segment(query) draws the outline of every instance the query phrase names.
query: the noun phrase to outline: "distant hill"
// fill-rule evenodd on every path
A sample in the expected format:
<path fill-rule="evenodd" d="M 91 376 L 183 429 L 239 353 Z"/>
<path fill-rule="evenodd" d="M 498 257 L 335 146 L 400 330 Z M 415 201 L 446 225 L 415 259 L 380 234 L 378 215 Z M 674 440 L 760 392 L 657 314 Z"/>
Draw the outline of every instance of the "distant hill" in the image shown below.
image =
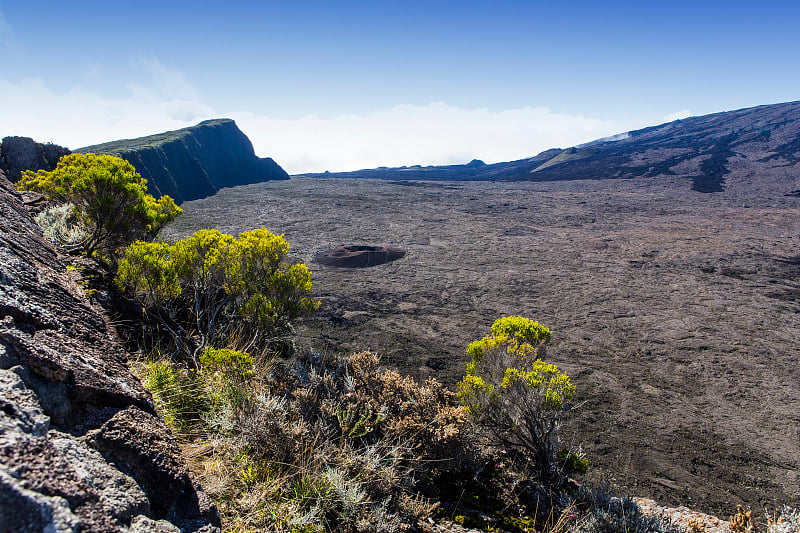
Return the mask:
<path fill-rule="evenodd" d="M 250 141 L 231 119 L 218 119 L 201 122 L 195 126 L 134 139 L 120 140 L 78 149 L 78 153 L 93 153 L 114 155 L 128 160 L 148 182 L 148 191 L 156 196 L 167 194 L 178 202 L 206 197 L 212 195 L 222 188 L 278 179 L 289 179 L 288 175 L 273 159 L 257 157 Z"/>
<path fill-rule="evenodd" d="M 465 180 L 544 181 L 587 179 L 625 179 L 645 177 L 674 176 L 686 178 L 693 190 L 707 193 L 722 191 L 730 180 L 770 182 L 775 189 L 789 195 L 800 195 L 798 180 L 800 173 L 800 101 L 755 107 L 689 118 L 629 132 L 567 149 L 551 149 L 530 158 L 488 165 L 476 160 L 464 165 L 385 168 L 305 175 L 316 177 L 370 178 L 400 180 Z"/>

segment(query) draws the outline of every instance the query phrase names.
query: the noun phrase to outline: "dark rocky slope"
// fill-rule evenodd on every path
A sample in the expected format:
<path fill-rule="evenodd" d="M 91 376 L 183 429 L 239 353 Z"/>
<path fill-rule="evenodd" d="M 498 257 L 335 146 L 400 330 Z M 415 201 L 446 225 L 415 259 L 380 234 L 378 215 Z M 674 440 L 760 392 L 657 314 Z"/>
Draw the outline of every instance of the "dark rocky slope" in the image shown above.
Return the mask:
<path fill-rule="evenodd" d="M 603 139 L 566 150 L 552 149 L 531 158 L 489 165 L 474 161 L 466 165 L 384 168 L 336 173 L 311 174 L 318 177 L 341 177 L 404 180 L 464 180 L 543 181 L 678 176 L 686 178 L 692 189 L 702 192 L 722 191 L 728 181 L 768 183 L 785 194 L 798 194 L 795 177 L 800 171 L 800 101 L 756 107 L 684 119 L 615 136 L 616 140 Z"/>
<path fill-rule="evenodd" d="M 178 202 L 211 196 L 221 188 L 279 179 L 288 179 L 288 175 L 273 159 L 257 157 L 250 141 L 231 119 L 216 119 L 202 122 L 196 126 L 135 139 L 116 141 L 77 149 L 78 153 L 93 153 L 114 155 L 128 160 L 148 182 L 148 191 L 156 197 L 166 194 Z"/>
<path fill-rule="evenodd" d="M 217 510 L 191 478 L 178 446 L 161 419 L 156 416 L 151 397 L 125 366 L 125 354 L 56 253 L 46 242 L 9 181 L 0 172 L 0 532 L 77 531 L 111 532 L 178 531 L 218 531 L 219 521 Z"/>
<path fill-rule="evenodd" d="M 50 143 L 39 143 L 28 137 L 9 136 L 4 138 L 0 144 L 0 168 L 12 182 L 18 181 L 21 176 L 21 172 L 25 170 L 45 170 L 50 171 L 54 169 L 62 156 L 71 153 L 69 149 Z"/>

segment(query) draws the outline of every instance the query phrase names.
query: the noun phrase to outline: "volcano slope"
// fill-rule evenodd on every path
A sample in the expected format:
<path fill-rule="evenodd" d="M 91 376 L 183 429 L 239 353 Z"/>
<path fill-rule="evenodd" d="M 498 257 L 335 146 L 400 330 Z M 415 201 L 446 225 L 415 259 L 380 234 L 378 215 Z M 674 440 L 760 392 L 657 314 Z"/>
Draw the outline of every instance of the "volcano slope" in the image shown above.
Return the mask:
<path fill-rule="evenodd" d="M 769 187 L 785 194 L 799 195 L 797 177 L 800 173 L 800 101 L 753 107 L 688 118 L 624 133 L 566 149 L 550 149 L 529 158 L 487 165 L 478 159 L 465 165 L 425 166 L 367 169 L 349 172 L 333 172 L 306 175 L 310 177 L 366 178 L 398 180 L 442 180 L 553 181 L 580 179 L 622 179 L 668 177 L 687 177 L 693 191 L 712 193 L 725 190 L 728 182 L 739 183 L 750 181 L 762 191 Z"/>
<path fill-rule="evenodd" d="M 395 182 L 359 179 L 296 179 L 225 189 L 213 197 L 182 204 L 185 214 L 161 234 L 167 239 L 183 238 L 199 228 L 212 227 L 231 233 L 263 226 L 286 236 L 296 257 L 313 267 L 314 293 L 323 303 L 319 313 L 299 325 L 300 343 L 319 349 L 349 351 L 369 349 L 382 353 L 384 363 L 422 378 L 431 376 L 452 385 L 464 374 L 466 344 L 485 335 L 496 317 L 519 314 L 536 319 L 554 331 L 546 358 L 571 374 L 584 407 L 566 430 L 586 450 L 591 463 L 590 481 L 607 480 L 623 492 L 726 516 L 741 502 L 760 510 L 766 504 L 797 503 L 800 496 L 800 365 L 800 198 L 753 189 L 752 181 L 728 180 L 725 192 L 706 194 L 691 190 L 691 178 L 662 177 L 655 179 L 542 182 Z M 403 248 L 408 253 L 399 260 L 366 269 L 335 268 L 311 263 L 316 253 L 350 243 L 379 243 Z"/>

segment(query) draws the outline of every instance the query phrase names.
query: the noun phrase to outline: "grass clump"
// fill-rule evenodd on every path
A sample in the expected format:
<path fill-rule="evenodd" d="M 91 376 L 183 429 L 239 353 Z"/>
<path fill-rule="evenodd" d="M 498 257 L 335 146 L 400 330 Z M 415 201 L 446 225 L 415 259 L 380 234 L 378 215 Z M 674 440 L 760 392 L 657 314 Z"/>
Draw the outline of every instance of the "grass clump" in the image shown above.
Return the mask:
<path fill-rule="evenodd" d="M 784 506 L 781 511 L 767 516 L 767 533 L 800 533 L 800 509 L 795 509 L 788 506 Z"/>
<path fill-rule="evenodd" d="M 60 246 L 72 246 L 77 245 L 85 240 L 89 236 L 84 226 L 78 219 L 75 212 L 75 206 L 71 203 L 67 202 L 51 206 L 45 209 L 34 218 L 37 223 L 42 229 L 44 237 L 49 241 Z"/>

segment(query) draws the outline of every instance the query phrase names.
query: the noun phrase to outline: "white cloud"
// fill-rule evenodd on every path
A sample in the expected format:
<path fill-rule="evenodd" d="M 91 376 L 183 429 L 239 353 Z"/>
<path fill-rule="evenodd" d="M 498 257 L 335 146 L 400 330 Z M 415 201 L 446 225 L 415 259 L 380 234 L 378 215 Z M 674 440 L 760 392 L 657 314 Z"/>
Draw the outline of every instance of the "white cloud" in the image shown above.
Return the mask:
<path fill-rule="evenodd" d="M 87 66 L 87 84 L 64 92 L 53 91 L 42 79 L 14 81 L 0 79 L 0 135 L 22 135 L 75 148 L 112 140 L 136 137 L 188 126 L 206 119 L 227 116 L 233 118 L 252 141 L 258 155 L 272 157 L 290 173 L 349 170 L 385 166 L 465 163 L 476 157 L 489 163 L 529 157 L 547 148 L 571 146 L 642 126 L 554 112 L 545 107 L 528 107 L 498 111 L 483 109 L 465 109 L 438 102 L 425 105 L 401 105 L 364 114 L 343 114 L 327 117 L 313 115 L 281 119 L 244 112 L 222 113 L 206 105 L 183 73 L 165 66 L 153 57 L 135 63 L 131 78 L 138 81 L 127 83 L 125 95 L 112 97 L 97 92 L 88 81 L 98 68 Z"/>
<path fill-rule="evenodd" d="M 129 82 L 126 87 L 134 97 L 141 100 L 154 102 L 167 100 L 190 101 L 200 101 L 198 93 L 188 80 L 183 72 L 169 67 L 160 62 L 156 57 L 151 56 L 147 58 L 141 58 L 133 64 L 133 70 L 138 79 L 146 80 L 146 86 L 140 82 Z"/>
<path fill-rule="evenodd" d="M 663 117 L 663 122 L 666 123 L 685 118 L 693 116 L 692 111 L 688 109 L 684 109 L 679 111 L 669 114 Z"/>
<path fill-rule="evenodd" d="M 439 102 L 421 106 L 403 105 L 366 114 L 344 114 L 326 118 L 310 115 L 294 119 L 278 119 L 241 112 L 229 113 L 253 142 L 257 153 L 273 157 L 290 173 L 331 170 L 349 170 L 386 166 L 466 163 L 473 158 L 482 159 L 488 163 L 524 158 L 549 148 L 571 146 L 630 129 L 633 125 L 595 119 L 590 117 L 553 112 L 544 107 L 527 107 L 494 112 L 483 109 L 463 109 Z"/>
<path fill-rule="evenodd" d="M 2 118 L 0 136 L 17 135 L 32 137 L 39 141 L 50 141 L 74 148 L 122 138 L 131 138 L 188 126 L 215 115 L 213 110 L 201 102 L 182 73 L 168 69 L 153 58 L 141 62 L 141 67 L 147 74 L 142 81 L 127 84 L 127 93 L 120 97 L 108 97 L 84 86 L 77 86 L 65 92 L 55 92 L 41 79 L 27 79 L 19 81 L 0 80 L 0 114 Z M 98 67 L 92 66 L 87 71 L 87 78 L 92 76 Z"/>

